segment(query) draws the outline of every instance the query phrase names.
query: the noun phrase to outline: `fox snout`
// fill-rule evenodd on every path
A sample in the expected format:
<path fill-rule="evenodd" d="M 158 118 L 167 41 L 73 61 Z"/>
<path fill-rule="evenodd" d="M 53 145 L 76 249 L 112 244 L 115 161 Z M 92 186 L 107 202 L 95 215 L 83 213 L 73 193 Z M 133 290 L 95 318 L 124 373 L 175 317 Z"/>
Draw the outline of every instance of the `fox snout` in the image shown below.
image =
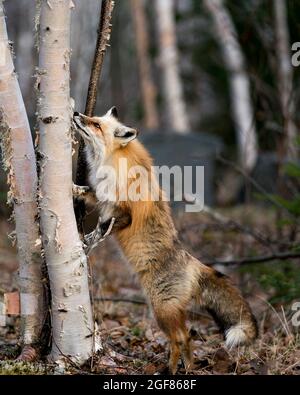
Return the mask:
<path fill-rule="evenodd" d="M 73 119 L 78 131 L 84 139 L 90 141 L 92 137 L 92 135 L 91 131 L 88 127 L 88 123 L 86 121 L 86 117 L 78 112 L 74 112 L 73 115 Z"/>
<path fill-rule="evenodd" d="M 127 126 L 121 123 L 117 118 L 117 111 L 115 107 L 112 107 L 103 117 L 90 117 L 78 112 L 73 112 L 73 119 L 81 136 L 90 142 L 101 139 L 104 140 L 106 145 L 110 145 L 112 149 L 117 149 L 126 145 L 137 137 L 139 133 L 136 129 Z"/>
<path fill-rule="evenodd" d="M 74 112 L 73 115 L 73 119 L 75 122 L 76 124 L 76 121 L 80 121 L 81 123 L 85 124 L 85 118 L 84 120 L 85 116 L 84 115 L 78 112 Z"/>
<path fill-rule="evenodd" d="M 80 116 L 83 115 L 78 112 L 74 112 L 73 115 L 73 119 L 75 122 L 76 124 L 76 121 L 80 120 L 81 121 L 82 121 L 82 117 Z"/>

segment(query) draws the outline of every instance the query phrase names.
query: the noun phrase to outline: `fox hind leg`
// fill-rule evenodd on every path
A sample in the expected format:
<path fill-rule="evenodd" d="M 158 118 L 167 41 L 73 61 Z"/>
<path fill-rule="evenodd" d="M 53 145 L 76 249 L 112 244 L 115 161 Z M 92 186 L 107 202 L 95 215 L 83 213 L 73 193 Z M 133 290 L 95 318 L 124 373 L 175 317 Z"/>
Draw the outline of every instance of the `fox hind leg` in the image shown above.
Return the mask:
<path fill-rule="evenodd" d="M 169 370 L 172 375 L 175 375 L 177 370 L 178 362 L 180 357 L 181 351 L 181 343 L 174 340 L 170 340 L 170 345 L 169 364 Z"/>
<path fill-rule="evenodd" d="M 171 312 L 166 313 L 166 308 L 163 313 L 163 311 L 158 311 L 154 308 L 155 313 L 159 327 L 163 330 L 169 339 L 170 343 L 169 368 L 171 374 L 175 374 L 177 370 L 178 363 L 180 356 L 182 356 L 185 367 L 187 371 L 191 370 L 193 366 L 193 361 L 192 346 L 189 333 L 186 326 L 186 318 L 185 313 L 179 310 L 174 311 L 174 306 Z"/>
<path fill-rule="evenodd" d="M 194 366 L 193 361 L 193 348 L 192 341 L 188 332 L 185 340 L 182 345 L 182 355 L 184 363 L 185 368 L 187 372 L 191 371 L 192 370 Z"/>
<path fill-rule="evenodd" d="M 174 330 L 170 336 L 170 348 L 169 367 L 171 374 L 175 374 L 177 370 L 178 361 L 181 355 L 185 369 L 188 372 L 193 369 L 193 357 L 192 346 L 188 331 L 184 324 L 181 328 L 172 329 Z"/>

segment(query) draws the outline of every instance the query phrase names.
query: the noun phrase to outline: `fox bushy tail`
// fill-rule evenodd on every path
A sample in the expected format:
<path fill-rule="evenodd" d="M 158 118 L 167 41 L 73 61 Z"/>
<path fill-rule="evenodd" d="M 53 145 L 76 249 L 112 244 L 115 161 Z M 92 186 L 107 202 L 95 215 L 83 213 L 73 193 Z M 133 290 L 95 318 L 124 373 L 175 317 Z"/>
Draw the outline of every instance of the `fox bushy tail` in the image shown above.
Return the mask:
<path fill-rule="evenodd" d="M 256 321 L 247 302 L 226 276 L 203 264 L 186 252 L 181 250 L 172 262 L 179 263 L 174 270 L 161 270 L 158 276 L 154 277 L 152 272 L 150 277 L 143 277 L 143 284 L 149 295 L 158 324 L 168 337 L 170 341 L 170 351 L 169 366 L 172 373 L 176 373 L 178 360 L 181 354 L 187 370 L 192 369 L 193 363 L 193 356 L 191 338 L 186 325 L 186 313 L 189 304 L 193 299 L 209 312 L 223 331 L 226 342 L 228 348 L 251 343 L 257 336 L 257 326 Z"/>
<path fill-rule="evenodd" d="M 258 335 L 258 330 L 256 320 L 247 302 L 242 296 L 236 287 L 234 287 L 229 278 L 221 273 L 207 266 L 200 264 L 199 278 L 198 282 L 200 290 L 200 296 L 199 298 L 201 306 L 205 308 L 212 316 L 224 334 L 227 347 L 231 348 L 235 346 L 251 343 Z"/>

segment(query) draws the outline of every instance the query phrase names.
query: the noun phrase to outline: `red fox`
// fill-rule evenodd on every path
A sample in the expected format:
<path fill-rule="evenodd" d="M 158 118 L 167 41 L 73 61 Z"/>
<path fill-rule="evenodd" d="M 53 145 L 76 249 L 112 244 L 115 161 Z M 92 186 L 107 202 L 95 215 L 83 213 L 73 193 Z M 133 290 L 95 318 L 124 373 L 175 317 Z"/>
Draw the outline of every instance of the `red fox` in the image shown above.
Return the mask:
<path fill-rule="evenodd" d="M 186 314 L 188 305 L 191 300 L 195 300 L 210 313 L 223 332 L 228 347 L 252 343 L 258 334 L 256 321 L 248 304 L 226 276 L 203 264 L 184 249 L 179 240 L 171 216 L 169 205 L 163 198 L 163 192 L 156 183 L 154 187 L 159 192 L 159 200 L 123 200 L 119 197 L 130 184 L 128 174 L 118 167 L 119 160 L 126 158 L 128 171 L 132 166 L 142 166 L 148 174 L 152 177 L 152 159 L 146 149 L 136 138 L 138 134 L 136 130 L 128 127 L 119 122 L 116 109 L 114 107 L 101 117 L 88 117 L 75 112 L 74 121 L 86 144 L 86 156 L 90 171 L 89 179 L 104 227 L 110 222 L 111 218 L 115 218 L 113 229 L 118 241 L 128 260 L 133 266 L 139 277 L 149 299 L 158 324 L 170 341 L 169 368 L 172 374 L 176 374 L 178 361 L 181 355 L 187 371 L 193 367 L 193 354 L 190 336 L 186 326 Z M 115 200 L 107 198 L 107 190 L 113 186 L 109 176 L 101 170 L 110 165 L 118 175 L 115 179 L 117 193 Z M 77 195 L 87 199 L 92 197 L 87 188 L 74 187 Z M 142 186 L 149 190 L 149 184 Z"/>

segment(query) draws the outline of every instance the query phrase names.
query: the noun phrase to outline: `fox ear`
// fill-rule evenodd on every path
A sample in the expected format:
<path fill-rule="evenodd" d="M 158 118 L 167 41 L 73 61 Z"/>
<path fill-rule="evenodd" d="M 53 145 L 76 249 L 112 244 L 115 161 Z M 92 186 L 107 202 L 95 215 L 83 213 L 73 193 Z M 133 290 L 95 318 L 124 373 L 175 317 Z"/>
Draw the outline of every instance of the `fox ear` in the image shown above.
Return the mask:
<path fill-rule="evenodd" d="M 109 110 L 108 111 L 106 115 L 111 116 L 112 116 L 117 119 L 118 119 L 118 114 L 117 110 L 115 106 L 114 106 Z"/>
<path fill-rule="evenodd" d="M 136 138 L 138 134 L 138 131 L 132 128 L 127 127 L 123 127 L 123 128 L 116 129 L 114 136 L 119 139 L 122 146 L 126 146 L 128 143 Z"/>

